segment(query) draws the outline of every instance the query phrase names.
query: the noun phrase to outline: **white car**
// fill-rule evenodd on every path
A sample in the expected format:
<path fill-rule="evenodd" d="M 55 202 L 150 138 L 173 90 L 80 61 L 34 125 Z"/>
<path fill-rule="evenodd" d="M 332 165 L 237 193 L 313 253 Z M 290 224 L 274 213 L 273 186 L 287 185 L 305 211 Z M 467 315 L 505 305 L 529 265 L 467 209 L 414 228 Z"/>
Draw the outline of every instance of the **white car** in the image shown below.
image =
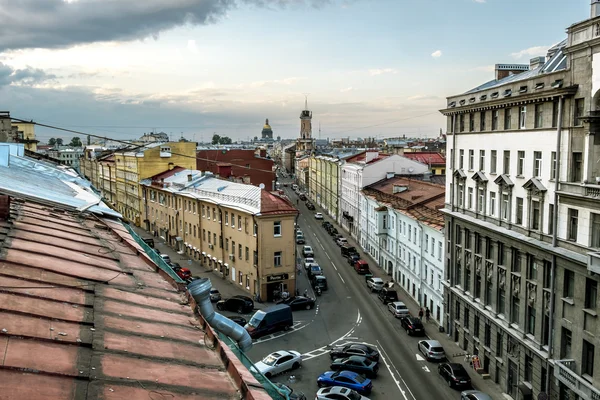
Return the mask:
<path fill-rule="evenodd" d="M 323 218 L 323 214 L 319 212 L 317 213 L 315 213 L 315 219 L 320 220 L 324 219 Z"/>
<path fill-rule="evenodd" d="M 372 292 L 375 291 L 380 291 L 383 287 L 384 283 L 382 279 L 377 277 L 372 277 L 367 280 L 367 286 Z"/>
<path fill-rule="evenodd" d="M 308 270 L 310 268 L 311 264 L 316 263 L 315 259 L 312 257 L 306 257 L 304 260 L 304 268 Z"/>
<path fill-rule="evenodd" d="M 337 238 L 336 244 L 337 242 L 337 245 L 341 247 L 341 246 L 349 244 L 348 243 L 348 242 L 346 238 L 342 237 L 338 239 Z"/>
<path fill-rule="evenodd" d="M 391 313 L 397 318 L 410 315 L 409 311 L 407 307 L 403 302 L 397 301 L 398 302 L 393 302 L 388 304 L 388 308 Z"/>
<path fill-rule="evenodd" d="M 293 370 L 299 368 L 302 362 L 302 358 L 300 353 L 296 351 L 289 351 L 281 350 L 270 354 L 254 365 L 253 370 L 261 372 L 265 377 L 269 378 L 277 374 L 279 374 L 289 370 Z"/>
<path fill-rule="evenodd" d="M 334 386 L 332 387 L 327 387 L 320 389 L 316 394 L 315 400 L 370 400 L 366 397 L 361 395 L 357 392 L 351 389 L 339 386 Z"/>
<path fill-rule="evenodd" d="M 308 257 L 314 257 L 314 252 L 311 246 L 304 246 L 302 252 L 302 253 L 305 258 Z"/>

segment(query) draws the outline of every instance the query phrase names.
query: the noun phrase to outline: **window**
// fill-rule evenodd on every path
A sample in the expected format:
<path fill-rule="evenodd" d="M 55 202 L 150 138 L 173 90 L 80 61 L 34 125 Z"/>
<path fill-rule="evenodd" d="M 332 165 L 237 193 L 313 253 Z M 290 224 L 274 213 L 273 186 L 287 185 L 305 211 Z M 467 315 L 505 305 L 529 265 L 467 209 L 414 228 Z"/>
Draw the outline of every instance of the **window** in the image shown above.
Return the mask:
<path fill-rule="evenodd" d="M 508 212 L 510 204 L 510 199 L 508 194 L 503 193 L 502 196 L 502 203 L 501 208 L 502 206 L 501 213 L 501 218 L 504 220 L 508 220 L 509 217 Z"/>
<path fill-rule="evenodd" d="M 207 230 L 203 229 L 203 241 L 206 241 L 206 231 Z"/>
<path fill-rule="evenodd" d="M 460 114 L 459 119 L 459 130 L 460 132 L 464 132 L 465 128 L 465 123 L 464 119 L 465 115 L 464 114 Z"/>
<path fill-rule="evenodd" d="M 427 252 L 428 252 L 428 246 L 427 246 L 429 239 L 429 235 L 427 234 L 425 234 L 425 246 L 424 251 Z"/>
<path fill-rule="evenodd" d="M 582 180 L 583 168 L 583 156 L 581 152 L 573 152 L 572 155 L 572 172 L 571 170 L 572 177 L 572 181 L 575 182 L 579 182 Z"/>
<path fill-rule="evenodd" d="M 225 214 L 225 225 L 229 225 L 229 212 L 226 211 Z"/>
<path fill-rule="evenodd" d="M 491 325 L 487 322 L 485 323 L 484 332 L 484 345 L 488 347 L 492 346 L 491 345 Z"/>
<path fill-rule="evenodd" d="M 534 126 L 535 128 L 539 128 L 543 127 L 543 104 L 537 104 L 535 107 L 535 121 Z"/>
<path fill-rule="evenodd" d="M 479 171 L 483 171 L 484 170 L 485 156 L 485 150 L 480 150 L 479 155 Z"/>
<path fill-rule="evenodd" d="M 486 113 L 487 112 L 483 111 L 481 112 L 480 113 L 480 131 L 485 131 L 486 129 Z"/>
<path fill-rule="evenodd" d="M 543 288 L 550 288 L 551 284 L 552 265 L 550 261 L 544 260 L 543 263 L 543 280 L 542 285 L 543 283 Z"/>
<path fill-rule="evenodd" d="M 517 176 L 523 176 L 524 163 L 525 159 L 525 152 L 523 151 L 518 151 L 517 171 Z"/>
<path fill-rule="evenodd" d="M 552 235 L 553 233 L 554 228 L 553 221 L 554 210 L 554 206 L 553 204 L 549 204 L 548 219 L 548 234 Z"/>
<path fill-rule="evenodd" d="M 559 100 L 555 100 L 553 103 L 552 118 L 552 127 L 555 128 L 557 127 L 558 123 L 559 104 Z"/>
<path fill-rule="evenodd" d="M 242 226 L 242 217 L 238 215 L 238 230 L 240 230 L 241 232 Z"/>
<path fill-rule="evenodd" d="M 600 214 L 590 213 L 591 225 L 591 238 L 590 247 L 596 248 L 600 248 Z"/>
<path fill-rule="evenodd" d="M 503 356 L 503 336 L 502 332 L 498 330 L 496 334 L 496 356 L 500 358 Z"/>
<path fill-rule="evenodd" d="M 572 335 L 571 331 L 564 327 L 562 327 L 561 334 L 561 349 L 560 358 L 563 359 L 571 358 Z"/>
<path fill-rule="evenodd" d="M 441 261 L 442 259 L 442 241 L 439 241 L 438 244 L 438 260 Z"/>
<path fill-rule="evenodd" d="M 276 267 L 280 267 L 282 264 L 282 252 L 280 251 L 274 253 L 274 266 Z"/>
<path fill-rule="evenodd" d="M 463 169 L 464 167 L 464 149 L 460 149 L 459 152 L 459 169 Z"/>
<path fill-rule="evenodd" d="M 473 203 L 472 205 L 473 197 L 473 189 L 474 188 L 470 187 L 468 189 L 468 208 L 471 209 L 473 208 Z"/>
<path fill-rule="evenodd" d="M 274 235 L 275 237 L 279 237 L 283 234 L 282 233 L 281 221 L 275 221 L 274 224 Z"/>
<path fill-rule="evenodd" d="M 526 127 L 526 106 L 521 106 L 519 110 L 519 129 L 525 129 Z"/>
<path fill-rule="evenodd" d="M 556 179 L 557 165 L 556 152 L 554 151 L 552 152 L 551 153 L 551 171 L 550 178 L 551 180 Z"/>
<path fill-rule="evenodd" d="M 525 355 L 524 376 L 524 381 L 532 383 L 533 371 L 533 358 L 529 355 Z"/>
<path fill-rule="evenodd" d="M 469 152 L 469 161 L 468 168 L 469 170 L 473 170 L 474 168 L 474 150 L 470 149 Z"/>
<path fill-rule="evenodd" d="M 478 191 L 478 200 L 477 204 L 478 210 L 479 213 L 483 213 L 484 209 L 485 201 L 485 192 L 484 188 L 479 188 Z"/>
<path fill-rule="evenodd" d="M 511 129 L 511 108 L 507 108 L 505 109 L 504 122 L 504 129 L 507 130 Z"/>
<path fill-rule="evenodd" d="M 205 207 L 206 206 L 202 205 L 202 217 L 205 218 Z"/>
<path fill-rule="evenodd" d="M 213 244 L 215 244 L 216 246 L 217 242 L 217 237 L 216 233 L 213 233 Z"/>
<path fill-rule="evenodd" d="M 494 174 L 496 173 L 497 159 L 497 151 L 495 150 L 491 150 L 490 161 L 490 173 Z"/>
<path fill-rule="evenodd" d="M 523 223 L 523 198 L 517 197 L 516 200 L 516 223 L 522 225 Z"/>
<path fill-rule="evenodd" d="M 507 174 L 506 175 L 510 174 L 510 150 L 505 150 L 503 153 L 503 174 Z"/>
<path fill-rule="evenodd" d="M 493 110 L 492 113 L 492 130 L 494 131 L 498 129 L 499 110 Z"/>
<path fill-rule="evenodd" d="M 470 113 L 469 116 L 469 131 L 472 132 L 475 130 L 475 118 L 473 113 Z"/>
<path fill-rule="evenodd" d="M 432 236 L 431 241 L 431 253 L 433 257 L 435 253 L 435 240 Z"/>
<path fill-rule="evenodd" d="M 512 302 L 511 317 L 510 321 L 514 324 L 519 324 L 520 312 L 520 300 L 518 296 L 512 296 Z"/>
<path fill-rule="evenodd" d="M 245 232 L 246 234 L 250 233 L 248 231 L 248 219 L 246 216 L 244 219 L 244 224 Z"/>
<path fill-rule="evenodd" d="M 242 259 L 243 253 L 243 248 L 242 244 L 238 244 L 238 258 L 241 259 Z"/>
<path fill-rule="evenodd" d="M 519 250 L 513 247 L 512 250 L 512 272 L 516 272 L 520 273 L 521 271 L 521 254 Z"/>
<path fill-rule="evenodd" d="M 588 309 L 595 310 L 597 306 L 597 297 L 598 293 L 597 288 L 597 281 L 593 279 L 587 278 L 586 279 L 585 304 L 585 308 Z"/>
<path fill-rule="evenodd" d="M 533 306 L 529 305 L 527 308 L 528 317 L 527 326 L 527 333 L 532 334 L 530 335 L 535 335 L 536 317 L 536 310 Z"/>
<path fill-rule="evenodd" d="M 593 378 L 594 356 L 595 350 L 595 346 L 587 341 L 583 339 L 582 360 L 582 374 L 587 375 Z"/>
<path fill-rule="evenodd" d="M 229 251 L 229 240 L 227 237 L 225 240 L 225 250 L 228 251 Z"/>
<path fill-rule="evenodd" d="M 530 225 L 531 229 L 536 230 L 540 230 L 540 221 L 541 215 L 540 206 L 540 202 L 536 200 L 532 200 L 531 202 L 530 219 L 531 217 Z"/>
<path fill-rule="evenodd" d="M 213 221 L 216 221 L 216 208 L 213 207 L 212 209 Z"/>
<path fill-rule="evenodd" d="M 573 298 L 574 296 L 574 272 L 569 270 L 564 269 L 563 282 L 563 297 L 566 298 Z"/>
<path fill-rule="evenodd" d="M 584 98 L 579 98 L 581 99 L 575 99 L 575 108 L 574 121 L 574 125 L 582 125 L 583 123 L 580 118 L 583 117 L 584 113 Z"/>
<path fill-rule="evenodd" d="M 235 228 L 235 214 L 233 213 L 231 213 L 231 227 L 234 228 Z"/>
<path fill-rule="evenodd" d="M 464 314 L 464 325 L 466 329 L 469 329 L 470 325 L 470 317 L 469 313 L 470 311 L 468 307 L 466 306 L 465 305 Z"/>
<path fill-rule="evenodd" d="M 527 278 L 530 280 L 537 280 L 538 265 L 534 255 L 528 254 L 527 257 Z"/>
<path fill-rule="evenodd" d="M 476 314 L 474 317 L 474 321 L 473 334 L 474 337 L 479 337 L 480 329 L 479 324 L 480 326 L 480 319 L 479 315 Z"/>
<path fill-rule="evenodd" d="M 542 152 L 540 151 L 534 151 L 534 177 L 539 177 L 541 176 L 542 162 Z"/>
<path fill-rule="evenodd" d="M 245 249 L 245 261 L 249 261 L 249 247 L 246 246 Z"/>
<path fill-rule="evenodd" d="M 496 207 L 496 193 L 492 191 L 490 191 L 489 194 L 490 200 L 490 204 L 489 215 L 493 216 L 495 215 Z"/>
<path fill-rule="evenodd" d="M 568 230 L 567 239 L 570 241 L 577 241 L 578 221 L 578 210 L 569 208 L 568 211 Z"/>

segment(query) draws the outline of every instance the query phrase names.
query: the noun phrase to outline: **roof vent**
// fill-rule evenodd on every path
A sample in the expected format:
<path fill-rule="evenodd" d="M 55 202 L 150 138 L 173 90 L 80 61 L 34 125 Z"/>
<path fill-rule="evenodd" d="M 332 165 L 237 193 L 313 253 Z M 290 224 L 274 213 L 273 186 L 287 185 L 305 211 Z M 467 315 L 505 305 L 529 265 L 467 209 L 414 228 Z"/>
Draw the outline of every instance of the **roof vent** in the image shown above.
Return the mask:
<path fill-rule="evenodd" d="M 393 194 L 402 193 L 408 190 L 408 185 L 393 185 Z"/>
<path fill-rule="evenodd" d="M 563 84 L 563 81 L 564 80 L 560 79 L 555 81 L 551 84 L 551 87 L 556 89 L 557 88 L 562 88 Z"/>

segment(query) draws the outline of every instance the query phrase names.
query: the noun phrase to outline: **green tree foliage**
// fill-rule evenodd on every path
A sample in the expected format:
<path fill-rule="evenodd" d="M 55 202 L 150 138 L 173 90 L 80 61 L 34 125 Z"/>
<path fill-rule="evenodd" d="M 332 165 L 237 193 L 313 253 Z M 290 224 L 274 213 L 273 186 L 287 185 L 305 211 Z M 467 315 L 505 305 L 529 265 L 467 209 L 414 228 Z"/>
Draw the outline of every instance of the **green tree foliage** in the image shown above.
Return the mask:
<path fill-rule="evenodd" d="M 73 137 L 70 142 L 69 146 L 74 147 L 82 147 L 82 143 L 79 137 Z"/>

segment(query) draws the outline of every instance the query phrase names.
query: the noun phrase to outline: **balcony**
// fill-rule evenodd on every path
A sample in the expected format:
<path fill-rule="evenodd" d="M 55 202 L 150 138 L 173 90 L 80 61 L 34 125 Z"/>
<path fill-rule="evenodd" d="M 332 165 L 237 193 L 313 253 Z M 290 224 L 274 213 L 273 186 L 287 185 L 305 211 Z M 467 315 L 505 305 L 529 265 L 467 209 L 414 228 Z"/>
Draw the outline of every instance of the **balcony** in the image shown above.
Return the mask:
<path fill-rule="evenodd" d="M 559 182 L 559 189 L 558 194 L 563 195 L 585 199 L 596 202 L 600 202 L 600 185 L 596 184 L 585 183 L 569 182 Z"/>
<path fill-rule="evenodd" d="M 600 392 L 589 382 L 574 372 L 576 365 L 576 361 L 571 359 L 566 360 L 556 360 L 556 367 L 554 370 L 554 377 L 578 395 L 583 400 L 600 400 Z"/>

